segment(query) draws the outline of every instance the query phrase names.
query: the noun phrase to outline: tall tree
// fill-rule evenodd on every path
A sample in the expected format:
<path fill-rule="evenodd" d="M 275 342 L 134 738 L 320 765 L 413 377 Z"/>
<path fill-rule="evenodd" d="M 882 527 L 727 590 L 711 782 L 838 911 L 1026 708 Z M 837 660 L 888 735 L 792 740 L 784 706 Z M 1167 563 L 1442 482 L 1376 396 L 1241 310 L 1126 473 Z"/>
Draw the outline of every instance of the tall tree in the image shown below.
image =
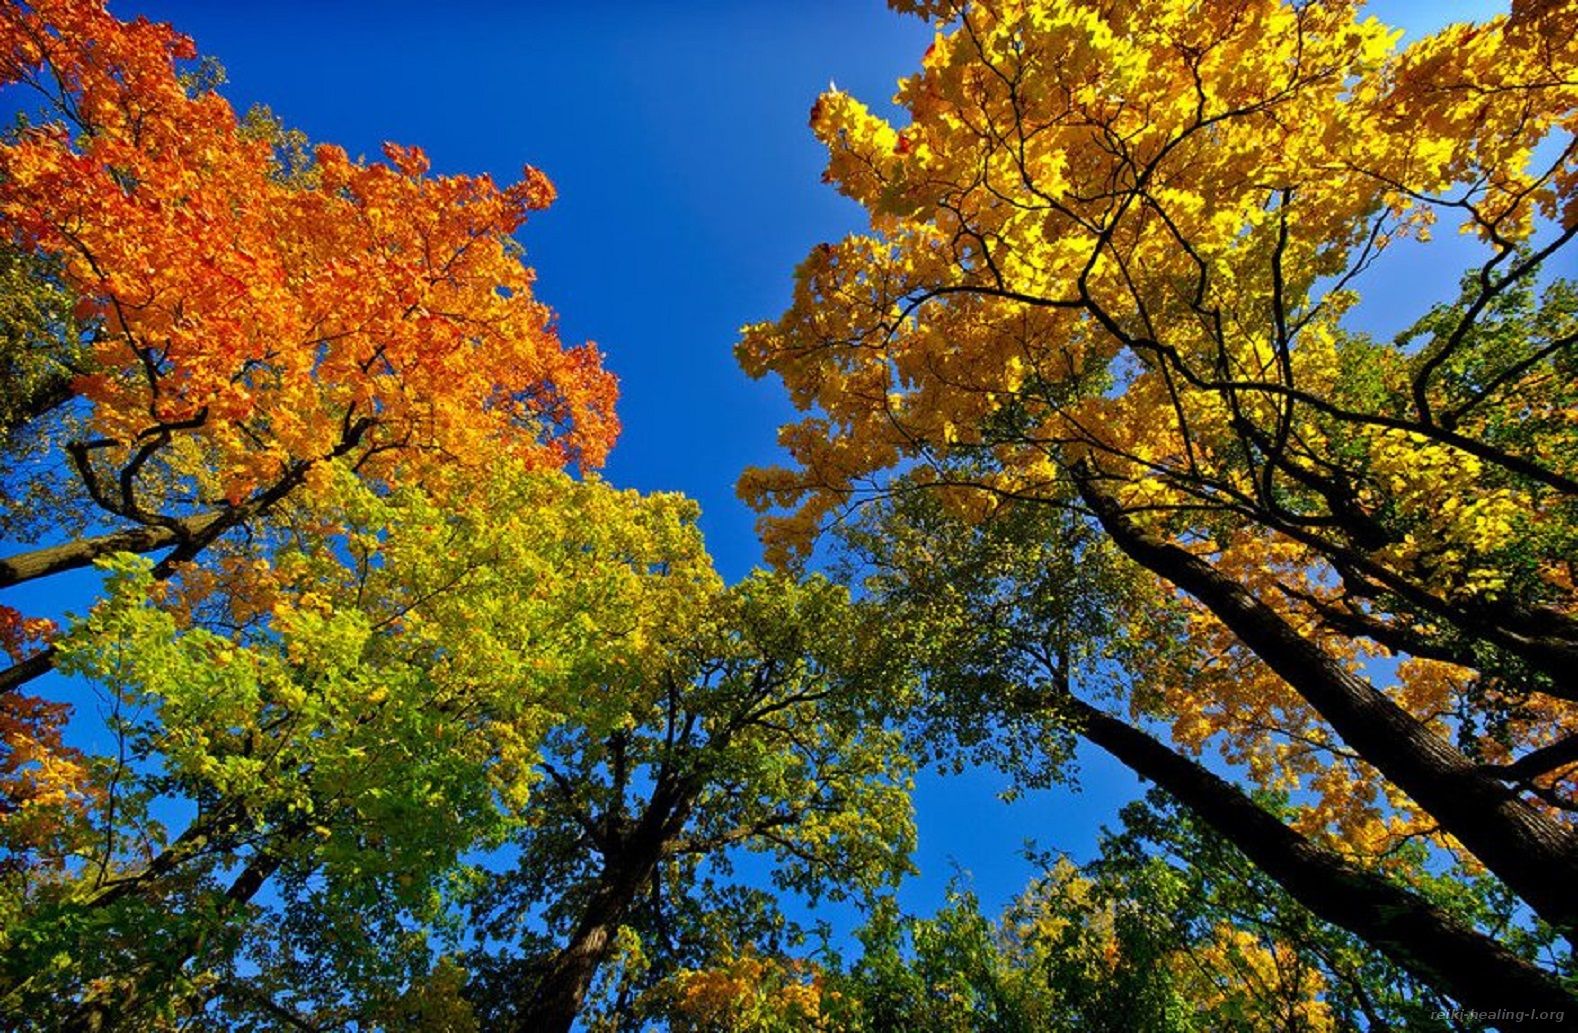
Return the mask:
<path fill-rule="evenodd" d="M 1414 856 L 1385 804 L 1358 793 L 1341 793 L 1317 776 L 1301 807 L 1270 810 L 1195 756 L 1203 744 L 1192 736 L 1198 717 L 1173 713 L 1167 687 L 1174 673 L 1211 663 L 1213 644 L 1189 638 L 1190 609 L 1151 580 L 1078 514 L 1052 507 L 1019 507 L 1000 511 L 983 524 L 962 521 L 932 492 L 908 492 L 870 508 L 844 535 L 865 569 L 869 604 L 886 614 L 892 649 L 921 665 L 926 688 L 912 712 L 913 733 L 937 755 L 966 750 L 1008 772 L 1016 789 L 1045 785 L 1070 761 L 1069 733 L 1083 736 L 1187 806 L 1316 916 L 1360 935 L 1414 977 L 1480 1010 L 1497 1010 L 1510 1000 L 1541 1002 L 1538 1011 L 1568 1011 L 1574 996 L 1560 982 L 1560 951 L 1538 955 L 1508 949 L 1506 924 L 1446 907 Z M 1246 765 L 1249 778 L 1295 786 L 1289 771 L 1328 771 L 1349 759 L 1318 739 L 1301 738 L 1296 714 L 1286 717 L 1272 710 L 1241 715 L 1256 732 L 1283 740 L 1286 756 L 1280 767 L 1268 764 L 1229 738 L 1222 743 L 1228 761 Z M 1182 748 L 1170 747 L 1157 735 L 1158 718 L 1171 723 Z M 1350 784 L 1339 769 L 1336 785 Z"/>
<path fill-rule="evenodd" d="M 522 182 L 501 188 L 485 176 L 431 176 L 421 150 L 386 144 L 384 163 L 353 161 L 334 145 L 312 149 L 263 117 L 237 118 L 188 39 L 164 25 L 116 20 L 99 1 L 0 4 L 0 86 L 29 116 L 0 143 L 0 237 L 6 276 L 30 283 L 6 308 L 4 434 L 46 454 L 43 468 L 79 502 L 30 525 L 23 520 L 39 489 L 12 470 L 0 500 L 7 535 L 65 537 L 0 561 L 0 587 L 85 565 L 112 552 L 170 550 L 157 569 L 166 576 L 225 533 L 325 481 L 324 464 L 345 457 L 368 480 L 390 484 L 428 477 L 441 466 L 482 467 L 502 453 L 538 467 L 600 464 L 618 429 L 611 409 L 616 387 L 593 346 L 564 347 L 510 234 L 555 195 L 545 176 L 528 167 Z M 7 689 L 48 667 L 47 651 L 2 676 Z"/>
<path fill-rule="evenodd" d="M 465 883 L 464 854 L 497 846 L 519 825 L 547 731 L 563 722 L 599 720 L 599 686 L 638 666 L 658 614 L 682 619 L 717 582 L 693 524 L 694 505 L 671 495 L 644 497 L 548 472 L 501 467 L 469 507 L 438 503 L 417 488 L 375 493 L 343 464 L 330 470 L 342 501 L 339 524 L 324 524 L 321 505 L 300 511 L 291 549 L 272 565 L 242 553 L 233 573 L 177 597 L 153 579 L 148 560 L 123 554 L 110 562 L 109 595 L 58 642 L 64 670 L 100 684 L 111 747 L 91 759 L 89 798 L 69 814 L 58 801 L 30 801 L 5 820 L 23 827 L 40 807 L 55 823 L 22 864 L 0 875 L 0 1013 L 48 1028 L 142 1028 L 247 981 L 231 969 L 250 950 L 271 951 L 276 912 L 316 930 L 338 1007 L 372 1015 L 431 960 L 427 936 L 443 933 L 447 891 Z M 278 901 L 260 912 L 258 892 L 272 885 Z"/>
<path fill-rule="evenodd" d="M 887 887 L 905 870 L 912 839 L 903 738 L 884 724 L 905 693 L 907 670 L 869 647 L 878 635 L 835 584 L 762 574 L 725 589 L 701 543 L 694 503 L 675 495 L 642 496 L 556 473 L 503 466 L 462 505 L 415 489 L 371 490 L 343 461 L 331 467 L 339 510 L 281 504 L 273 519 L 290 543 L 271 564 L 217 542 L 211 579 L 191 579 L 179 594 L 153 579 L 149 560 L 124 554 L 108 562 L 109 596 L 59 638 L 62 669 L 101 683 L 116 749 L 92 759 L 83 801 L 29 799 L 21 813 L 53 819 L 24 866 L 0 872 L 0 1014 L 34 1029 L 131 1029 L 184 1022 L 396 1026 L 428 1014 L 440 1025 L 562 1030 L 593 1005 L 619 1016 L 621 988 L 640 987 L 734 939 L 785 936 L 773 899 L 729 879 L 740 850 L 769 855 L 781 888 L 838 897 Z M 468 930 L 481 933 L 476 951 L 461 951 Z"/>
<path fill-rule="evenodd" d="M 174 589 L 163 598 L 182 627 L 206 592 L 257 575 L 249 597 L 266 599 L 269 547 L 288 537 L 281 506 L 293 522 L 338 520 L 347 470 L 382 492 L 421 482 L 433 498 L 465 499 L 499 457 L 535 468 L 599 465 L 617 432 L 614 382 L 593 346 L 564 347 L 511 234 L 554 194 L 546 178 L 528 167 L 521 183 L 501 188 L 484 176 L 431 176 L 420 150 L 389 145 L 384 163 L 353 161 L 332 145 L 313 149 L 262 110 L 240 118 L 217 92 L 217 65 L 196 62 L 193 43 L 167 26 L 116 20 L 99 1 L 0 2 L 0 89 L 19 119 L 0 142 L 0 536 L 24 549 L 0 560 L 0 588 L 62 572 L 123 551 L 163 553 L 151 575 Z M 68 706 L 18 688 L 55 665 L 54 625 L 0 603 L 0 644 L 11 663 L 0 675 L 0 832 L 8 894 L 98 864 L 100 879 L 119 879 L 138 839 L 173 868 L 182 867 L 190 839 L 161 854 L 156 831 L 128 827 L 123 770 L 137 757 L 91 758 L 63 743 Z M 241 824 L 194 828 L 204 857 L 227 857 L 247 834 Z M 129 713 L 112 701 L 112 738 L 139 748 Z M 176 778 L 161 791 L 179 797 L 189 789 Z M 81 838 L 97 822 L 104 836 Z"/>
<path fill-rule="evenodd" d="M 692 627 L 670 626 L 665 663 L 627 684 L 606 687 L 621 712 L 613 727 L 567 724 L 548 737 L 541 766 L 547 777 L 523 817 L 519 866 L 499 875 L 481 901 L 479 930 L 512 946 L 496 957 L 479 950 L 472 961 L 483 975 L 474 993 L 489 1028 L 567 1032 L 577 1015 L 594 1011 L 617 1029 L 640 1029 L 637 996 L 686 962 L 698 963 L 761 938 L 783 940 L 782 918 L 774 899 L 729 878 L 741 851 L 769 855 L 773 884 L 781 891 L 843 899 L 890 887 L 905 870 L 913 839 L 908 797 L 910 762 L 889 715 L 903 708 L 902 667 L 884 662 L 875 625 L 852 607 L 844 590 L 818 578 L 799 585 L 782 575 L 759 574 L 718 595 Z M 638 978 L 604 982 L 605 1000 L 593 1003 L 587 995 L 621 933 L 641 951 Z M 528 917 L 541 912 L 547 931 L 522 940 Z"/>
<path fill-rule="evenodd" d="M 1210 1031 L 1329 1033 L 1386 1030 L 1453 1031 L 1480 1028 L 1482 1023 L 1355 938 L 1314 918 L 1229 844 L 1163 794 L 1154 791 L 1143 801 L 1126 806 L 1118 832 L 1104 834 L 1096 859 L 1081 867 L 1059 858 L 998 916 L 987 915 L 968 888 L 951 887 L 945 905 L 930 918 L 906 917 L 888 900 L 857 933 L 858 948 L 845 958 L 833 951 L 812 960 L 744 953 L 673 977 L 651 996 L 674 1029 L 698 1032 L 816 1029 L 846 1033 L 1017 1033 L 1024 1030 L 1132 1033 L 1204 1033 Z M 1431 894 L 1451 909 L 1506 920 L 1515 907 L 1492 879 L 1458 873 L 1436 880 Z"/>
<path fill-rule="evenodd" d="M 821 97 L 811 124 L 830 149 L 829 179 L 871 212 L 872 231 L 819 247 L 799 269 L 793 306 L 779 322 L 748 327 L 739 355 L 752 374 L 778 373 L 811 417 L 782 431 L 796 468 L 748 472 L 742 491 L 762 507 L 794 507 L 765 525 L 778 547 L 803 547 L 830 515 L 894 483 L 883 472 L 912 466 L 904 486 L 931 485 L 968 518 L 1035 504 L 1068 509 L 1164 591 L 1186 601 L 1183 622 L 1150 628 L 1160 636 L 1182 627 L 1204 663 L 1173 667 L 1148 688 L 1187 746 L 1226 739 L 1255 778 L 1303 782 L 1330 804 L 1378 819 L 1346 830 L 1345 848 L 1374 856 L 1400 837 L 1436 832 L 1496 873 L 1546 922 L 1578 935 L 1578 834 L 1573 829 L 1575 601 L 1569 569 L 1578 455 L 1571 427 L 1575 324 L 1572 288 L 1557 282 L 1536 298 L 1540 265 L 1563 257 L 1578 228 L 1574 4 L 1525 2 L 1482 25 L 1455 25 L 1398 51 L 1397 36 L 1351 4 L 1224 0 L 1106 5 L 1060 0 L 894 4 L 939 20 L 937 40 L 897 96 L 911 120 L 897 129 L 839 91 Z M 1460 297 L 1390 343 L 1344 329 L 1368 267 L 1410 256 L 1438 217 L 1454 219 L 1484 247 Z M 1211 819 L 1280 836 L 1243 798 Z M 1393 688 L 1362 671 L 1363 657 L 1403 654 Z M 1306 746 L 1339 762 L 1315 772 Z"/>

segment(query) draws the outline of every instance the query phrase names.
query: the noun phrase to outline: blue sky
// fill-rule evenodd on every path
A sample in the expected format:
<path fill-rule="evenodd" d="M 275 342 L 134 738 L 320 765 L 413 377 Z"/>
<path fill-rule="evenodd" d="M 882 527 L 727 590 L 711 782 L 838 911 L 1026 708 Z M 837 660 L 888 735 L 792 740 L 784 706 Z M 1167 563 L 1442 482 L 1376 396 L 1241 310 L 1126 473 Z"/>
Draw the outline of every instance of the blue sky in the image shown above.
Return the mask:
<path fill-rule="evenodd" d="M 917 66 L 932 30 L 920 21 L 891 14 L 879 0 L 712 0 L 708 2 L 434 3 L 411 0 L 286 0 L 214 3 L 210 0 L 111 0 L 114 12 L 171 21 L 227 67 L 224 92 L 240 110 L 260 101 L 312 138 L 375 157 L 385 139 L 424 147 L 439 172 L 489 172 L 507 182 L 528 162 L 545 170 L 561 191 L 559 203 L 527 224 L 520 237 L 539 276 L 538 295 L 558 310 L 566 340 L 597 340 L 622 382 L 620 411 L 625 430 L 604 475 L 621 486 L 683 491 L 701 501 L 707 538 L 722 571 L 734 580 L 760 560 L 750 512 L 733 495 L 741 468 L 775 460 L 774 430 L 792 414 L 776 384 L 750 382 L 735 366 L 731 350 L 742 323 L 775 317 L 787 302 L 793 267 L 814 244 L 860 228 L 860 211 L 819 181 L 825 155 L 805 127 L 810 104 L 830 80 L 881 110 L 901 76 Z M 993 798 L 1001 779 L 986 773 L 923 779 L 918 797 L 921 877 L 903 895 L 909 907 L 930 911 L 955 866 L 968 870 L 988 906 L 999 906 L 1022 887 L 1029 870 L 1016 854 L 1026 837 L 1087 857 L 1098 826 L 1137 790 L 1122 769 L 1087 750 L 1082 793 L 1039 792 L 1008 808 Z M 1387 333 L 1407 323 L 1452 285 L 1461 262 L 1435 257 L 1431 268 L 1369 282 L 1368 326 Z M 1370 5 L 1383 19 L 1421 33 L 1451 18 L 1479 17 L 1504 6 L 1489 0 L 1395 0 Z"/>

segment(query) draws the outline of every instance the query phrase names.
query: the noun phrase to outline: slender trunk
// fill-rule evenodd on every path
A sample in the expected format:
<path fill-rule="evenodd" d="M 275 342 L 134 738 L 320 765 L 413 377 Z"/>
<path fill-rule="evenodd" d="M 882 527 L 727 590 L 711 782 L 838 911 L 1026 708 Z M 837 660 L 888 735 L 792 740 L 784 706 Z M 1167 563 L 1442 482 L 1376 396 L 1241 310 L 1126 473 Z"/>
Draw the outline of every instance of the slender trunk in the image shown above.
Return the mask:
<path fill-rule="evenodd" d="M 232 804 L 223 804 L 215 811 L 194 821 L 174 840 L 169 843 L 136 874 L 123 876 L 101 887 L 85 903 L 92 908 L 107 907 L 170 874 L 205 850 L 236 849 L 235 835 L 238 827 L 238 809 Z"/>
<path fill-rule="evenodd" d="M 1235 786 L 1129 724 L 1071 696 L 1066 700 L 1081 733 L 1140 775 L 1158 784 L 1213 828 L 1314 914 L 1361 937 L 1409 972 L 1473 1010 L 1578 1014 L 1578 998 L 1565 991 L 1553 976 L 1516 955 L 1495 940 L 1454 921 L 1429 901 L 1347 861 L 1335 852 L 1315 844 L 1262 809 Z M 1550 1022 L 1523 1024 L 1511 1020 L 1501 1028 L 1551 1028 Z"/>
<path fill-rule="evenodd" d="M 30 681 L 53 669 L 57 652 L 53 644 L 0 671 L 0 693 L 13 691 Z"/>
<path fill-rule="evenodd" d="M 147 552 L 174 546 L 155 566 L 152 573 L 156 582 L 169 578 L 183 563 L 188 563 L 233 526 L 267 512 L 304 481 L 315 460 L 299 460 L 290 465 L 279 481 L 240 505 L 59 546 L 48 547 L 0 561 L 0 587 L 83 566 L 104 555 L 119 551 Z M 0 692 L 10 692 L 53 669 L 56 653 L 52 646 L 0 672 Z M 376 422 L 368 417 L 352 420 L 348 412 L 341 442 L 321 459 L 330 461 L 353 451 Z M 87 466 L 82 475 L 91 482 L 93 475 Z M 90 482 L 90 495 L 100 498 Z"/>
<path fill-rule="evenodd" d="M 174 546 L 183 559 L 206 545 L 239 519 L 238 511 L 205 513 L 176 522 L 174 526 L 158 525 L 139 527 L 32 550 L 0 560 L 0 589 L 89 565 L 99 558 L 119 552 L 146 553 Z M 53 669 L 56 657 L 55 647 L 49 646 L 0 672 L 0 693 L 10 692 Z M 156 577 L 166 577 L 173 567 L 168 556 L 155 571 Z"/>
<path fill-rule="evenodd" d="M 1117 505 L 1094 488 L 1088 471 L 1075 471 L 1080 493 L 1119 548 L 1135 562 L 1169 581 L 1204 605 L 1275 673 L 1306 699 L 1356 752 L 1414 800 L 1538 913 L 1572 939 L 1578 926 L 1578 834 L 1537 809 L 1307 638 L 1247 589 L 1190 552 L 1139 529 Z"/>
<path fill-rule="evenodd" d="M 192 933 L 163 952 L 160 957 L 141 966 L 123 980 L 116 981 L 112 996 L 90 998 L 75 1010 L 65 1028 L 96 1033 L 112 1033 L 141 1027 L 142 1011 L 149 998 L 156 998 L 186 964 L 203 951 L 210 930 L 205 928 Z M 230 884 L 215 913 L 216 922 L 224 922 L 232 911 L 250 901 L 280 866 L 283 857 L 276 853 L 264 853 L 254 857 Z"/>

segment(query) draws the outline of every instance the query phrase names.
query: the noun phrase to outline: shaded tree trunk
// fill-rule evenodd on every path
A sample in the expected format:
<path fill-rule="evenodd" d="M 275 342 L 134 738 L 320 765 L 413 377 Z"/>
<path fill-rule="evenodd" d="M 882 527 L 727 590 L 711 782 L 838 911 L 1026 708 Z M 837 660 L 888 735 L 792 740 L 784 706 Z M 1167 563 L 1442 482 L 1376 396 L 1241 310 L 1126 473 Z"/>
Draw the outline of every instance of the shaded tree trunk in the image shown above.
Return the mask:
<path fill-rule="evenodd" d="M 1129 724 L 1077 699 L 1068 696 L 1065 702 L 1082 734 L 1136 772 L 1166 790 L 1238 849 L 1312 913 L 1368 941 L 1398 965 L 1470 1008 L 1487 1011 L 1542 1011 L 1578 1015 L 1578 998 L 1565 991 L 1556 979 L 1491 938 L 1456 922 L 1429 901 L 1347 861 L 1335 852 L 1314 843 L 1259 807 L 1237 787 Z M 1551 1022 L 1509 1022 L 1501 1028 L 1554 1028 Z"/>
<path fill-rule="evenodd" d="M 541 979 L 528 991 L 511 1028 L 518 1033 L 568 1033 L 602 964 L 607 960 L 615 934 L 646 887 L 650 884 L 669 845 L 679 837 L 696 798 L 697 786 L 686 778 L 666 784 L 660 783 L 640 817 L 623 836 L 616 833 L 605 837 L 603 871 L 566 945 L 553 957 Z"/>
<path fill-rule="evenodd" d="M 138 527 L 99 536 L 84 538 L 23 552 L 0 560 L 0 589 L 69 570 L 89 566 L 97 559 L 120 552 L 143 553 L 157 551 L 190 539 L 220 518 L 220 514 L 212 513 L 183 520 L 175 527 L 161 525 Z"/>
<path fill-rule="evenodd" d="M 314 461 L 303 460 L 294 463 L 277 482 L 242 504 L 182 518 L 166 518 L 159 523 L 28 552 L 0 562 L 0 587 L 87 565 L 100 556 L 120 551 L 146 552 L 174 546 L 154 567 L 153 576 L 157 581 L 170 577 L 180 565 L 191 561 L 224 533 L 246 520 L 267 512 L 303 482 Z M 0 692 L 10 692 L 53 669 L 57 652 L 50 647 L 0 672 Z M 351 452 L 376 422 L 368 418 L 348 421 L 341 442 L 322 458 L 329 461 Z M 100 499 L 88 467 L 82 467 L 92 496 Z M 112 512 L 118 512 L 113 505 L 105 506 Z"/>
<path fill-rule="evenodd" d="M 634 873 L 618 875 L 600 885 L 593 895 L 564 948 L 556 954 L 534 990 L 530 1001 L 517 1018 L 515 1029 L 523 1033 L 567 1033 L 582 1008 L 586 995 L 598 970 L 607 959 L 614 937 L 645 882 L 655 869 L 655 863 L 646 870 L 646 878 L 637 880 Z"/>
<path fill-rule="evenodd" d="M 57 652 L 52 644 L 0 672 L 0 692 L 10 692 L 53 669 Z"/>
<path fill-rule="evenodd" d="M 1188 551 L 1144 531 L 1093 485 L 1091 469 L 1074 469 L 1079 493 L 1119 548 L 1139 565 L 1167 580 L 1205 606 L 1249 649 L 1314 707 L 1352 749 L 1407 794 L 1546 920 L 1572 940 L 1578 925 L 1578 834 L 1535 807 L 1307 638 L 1249 590 Z"/>
<path fill-rule="evenodd" d="M 0 589 L 90 565 L 99 558 L 121 552 L 147 553 L 173 547 L 173 551 L 155 568 L 155 576 L 161 579 L 168 577 L 178 563 L 188 560 L 243 517 L 242 509 L 201 514 L 166 524 L 144 526 L 40 548 L 0 559 Z M 53 669 L 57 654 L 54 646 L 48 646 L 31 656 L 0 671 L 0 693 L 13 691 Z"/>

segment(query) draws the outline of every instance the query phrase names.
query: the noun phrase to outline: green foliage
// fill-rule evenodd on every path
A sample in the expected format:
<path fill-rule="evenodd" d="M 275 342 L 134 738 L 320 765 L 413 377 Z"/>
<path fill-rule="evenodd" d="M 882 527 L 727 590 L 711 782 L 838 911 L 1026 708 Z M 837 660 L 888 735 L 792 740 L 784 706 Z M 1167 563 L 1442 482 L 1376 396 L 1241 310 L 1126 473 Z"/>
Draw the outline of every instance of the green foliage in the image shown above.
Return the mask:
<path fill-rule="evenodd" d="M 1059 715 L 1059 700 L 1075 685 L 1096 697 L 1147 703 L 1142 674 L 1160 663 L 1168 640 L 1184 637 L 1184 614 L 1070 508 L 1051 506 L 1005 507 L 981 525 L 964 522 L 935 491 L 899 490 L 840 529 L 841 575 L 862 585 L 871 620 L 882 626 L 891 651 L 923 673 L 922 687 L 907 715 L 913 749 L 940 767 L 959 771 L 968 763 L 997 769 L 1009 780 L 1008 796 L 1068 780 L 1075 739 Z"/>
<path fill-rule="evenodd" d="M 929 919 L 903 916 L 890 901 L 881 903 L 858 934 L 860 951 L 847 961 L 833 955 L 814 980 L 822 1023 L 818 1028 L 846 1033 L 991 1033 L 1111 1031 L 1115 1033 L 1331 1033 L 1377 1029 L 1446 1030 L 1462 1028 L 1446 1016 L 1451 1003 L 1348 933 L 1315 919 L 1231 846 L 1158 791 L 1124 809 L 1120 829 L 1103 837 L 1097 859 L 1080 868 L 1060 859 L 995 919 L 984 914 L 974 894 L 956 884 L 943 907 Z M 1493 880 L 1456 870 L 1427 888 L 1432 899 L 1505 925 L 1515 923 L 1517 906 Z M 1527 953 L 1552 949 L 1550 936 L 1524 942 Z"/>
<path fill-rule="evenodd" d="M 907 669 L 881 646 L 880 629 L 831 581 L 760 573 L 725 589 L 704 552 L 690 501 L 502 466 L 468 506 L 440 505 L 414 487 L 375 493 L 346 471 L 314 485 L 311 507 L 281 509 L 272 565 L 223 549 L 171 586 L 154 581 L 149 560 L 123 554 L 104 562 L 106 597 L 57 641 L 60 669 L 102 685 L 119 748 L 96 769 L 97 804 L 84 812 L 59 863 L 6 875 L 3 998 L 8 1013 L 44 1016 L 36 1028 L 55 1028 L 96 1007 L 109 1025 L 178 1016 L 264 1029 L 283 1012 L 314 1023 L 389 1021 L 425 1010 L 496 1017 L 520 1006 L 519 974 L 557 952 L 608 872 L 645 850 L 652 861 L 617 917 L 628 943 L 603 975 L 605 1009 L 733 938 L 766 942 L 791 936 L 771 894 L 745 889 L 730 877 L 738 850 L 767 855 L 780 890 L 842 898 L 891 886 L 908 865 L 910 761 L 888 715 L 905 706 Z M 490 940 L 459 963 L 469 917 Z M 664 807 L 660 838 L 648 844 L 641 819 Z M 177 836 L 163 828 L 178 813 L 186 826 Z"/>
<path fill-rule="evenodd" d="M 798 939 L 773 895 L 733 880 L 741 853 L 766 854 L 775 887 L 808 899 L 862 897 L 896 883 L 914 843 L 909 797 L 911 762 L 889 716 L 905 707 L 905 674 L 879 644 L 880 627 L 851 605 L 846 590 L 822 579 L 758 573 L 715 595 L 694 624 L 676 628 L 667 648 L 668 666 L 627 687 L 611 686 L 607 704 L 624 708 L 624 720 L 612 730 L 566 723 L 545 738 L 543 766 L 551 779 L 532 797 L 516 837 L 520 862 L 492 879 L 477 902 L 476 934 L 506 947 L 478 946 L 467 961 L 481 976 L 475 992 L 479 1013 L 498 1025 L 517 1015 L 522 993 L 556 957 L 624 873 L 641 867 L 638 888 L 608 921 L 618 923 L 627 948 L 589 997 L 590 1014 L 611 1028 L 625 1028 L 648 1010 L 641 995 L 684 966 L 701 966 L 744 945 L 786 946 Z M 522 935 L 538 914 L 548 927 L 536 935 Z M 643 830 L 660 827 L 659 842 L 646 841 Z"/>
<path fill-rule="evenodd" d="M 72 378 L 91 369 L 90 341 L 97 328 L 97 318 L 80 319 L 76 296 L 61 277 L 58 260 L 17 250 L 8 243 L 0 243 L 0 533 L 17 540 L 35 541 L 42 532 L 80 526 L 81 491 L 51 465 L 59 461 L 53 454 L 62 430 L 75 418 L 68 405 Z"/>
<path fill-rule="evenodd" d="M 416 489 L 376 495 L 348 474 L 318 489 L 338 496 L 339 524 L 307 521 L 272 566 L 240 558 L 213 571 L 191 570 L 177 593 L 153 582 L 148 561 L 124 555 L 105 562 L 107 596 L 58 641 L 61 669 L 102 684 L 119 749 L 98 767 L 98 798 L 59 863 L 6 872 L 4 1000 L 11 1014 L 63 1015 L 64 1002 L 109 998 L 127 979 L 155 984 L 146 1011 L 191 1001 L 199 973 L 227 969 L 244 946 L 283 964 L 289 928 L 334 974 L 328 997 L 337 1005 L 383 999 L 432 964 L 456 887 L 468 885 L 466 854 L 499 846 L 525 822 L 544 735 L 565 722 L 603 729 L 624 720 L 610 705 L 608 687 L 636 682 L 662 652 L 666 621 L 685 622 L 719 585 L 694 527 L 695 505 L 674 496 L 643 497 L 555 474 L 502 469 L 474 508 L 442 510 Z M 251 901 L 259 881 L 275 878 L 282 919 L 260 917 Z M 172 838 L 159 820 L 196 809 L 184 832 Z"/>

